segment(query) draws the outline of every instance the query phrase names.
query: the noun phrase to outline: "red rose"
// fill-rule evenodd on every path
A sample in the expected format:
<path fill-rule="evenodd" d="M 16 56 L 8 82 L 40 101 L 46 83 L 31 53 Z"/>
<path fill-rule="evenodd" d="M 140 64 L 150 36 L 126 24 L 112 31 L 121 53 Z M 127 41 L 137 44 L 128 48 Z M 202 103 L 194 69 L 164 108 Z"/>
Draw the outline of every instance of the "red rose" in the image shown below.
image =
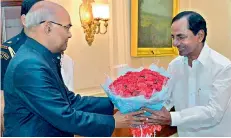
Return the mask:
<path fill-rule="evenodd" d="M 110 90 L 114 92 L 114 94 L 119 95 L 126 98 L 134 96 L 144 95 L 144 97 L 148 99 L 156 92 L 158 92 L 162 90 L 163 85 L 165 85 L 168 79 L 157 72 L 153 71 L 152 71 L 149 69 L 143 69 L 142 71 L 138 72 L 127 72 L 125 75 L 121 76 L 118 78 L 109 86 Z"/>
<path fill-rule="evenodd" d="M 143 69 L 142 71 L 138 72 L 128 72 L 124 75 L 117 78 L 109 87 L 109 88 L 115 95 L 119 95 L 122 97 L 127 98 L 142 95 L 147 99 L 150 99 L 154 93 L 159 92 L 161 91 L 163 86 L 165 85 L 168 80 L 169 79 L 164 76 L 163 76 L 159 73 L 151 70 L 149 69 Z M 141 128 L 132 128 L 130 129 L 132 134 L 136 137 L 145 136 L 151 136 L 155 130 L 159 131 L 161 130 L 161 126 L 157 125 L 151 125 L 153 126 L 147 125 L 145 125 Z"/>

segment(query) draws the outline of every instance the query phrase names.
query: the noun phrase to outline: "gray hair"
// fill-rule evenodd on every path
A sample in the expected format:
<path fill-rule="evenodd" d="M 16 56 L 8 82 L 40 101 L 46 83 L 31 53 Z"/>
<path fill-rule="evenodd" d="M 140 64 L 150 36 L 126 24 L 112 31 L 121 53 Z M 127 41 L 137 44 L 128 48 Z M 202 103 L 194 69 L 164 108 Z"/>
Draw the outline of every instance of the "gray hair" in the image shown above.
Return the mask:
<path fill-rule="evenodd" d="M 42 21 L 55 21 L 55 13 L 51 10 L 47 9 L 49 8 L 42 7 L 36 10 L 31 11 L 31 10 L 26 14 L 25 21 L 25 27 L 29 29 L 32 27 L 39 25 Z"/>

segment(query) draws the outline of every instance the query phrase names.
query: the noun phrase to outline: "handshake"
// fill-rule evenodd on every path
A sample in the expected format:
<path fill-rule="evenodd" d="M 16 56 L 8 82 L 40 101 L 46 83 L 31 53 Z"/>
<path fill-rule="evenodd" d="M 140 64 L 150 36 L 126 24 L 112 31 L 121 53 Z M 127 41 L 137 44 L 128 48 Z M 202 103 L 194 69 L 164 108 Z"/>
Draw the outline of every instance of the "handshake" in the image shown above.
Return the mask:
<path fill-rule="evenodd" d="M 170 125 L 171 123 L 171 116 L 169 110 L 168 112 L 164 106 L 160 111 L 155 111 L 150 109 L 144 108 L 143 108 L 139 111 L 126 114 L 122 114 L 118 111 L 114 114 L 115 124 L 115 128 L 129 128 L 130 126 L 137 125 L 141 125 L 145 124 L 152 125 Z M 149 116 L 147 116 L 143 113 L 148 112 L 152 114 Z"/>

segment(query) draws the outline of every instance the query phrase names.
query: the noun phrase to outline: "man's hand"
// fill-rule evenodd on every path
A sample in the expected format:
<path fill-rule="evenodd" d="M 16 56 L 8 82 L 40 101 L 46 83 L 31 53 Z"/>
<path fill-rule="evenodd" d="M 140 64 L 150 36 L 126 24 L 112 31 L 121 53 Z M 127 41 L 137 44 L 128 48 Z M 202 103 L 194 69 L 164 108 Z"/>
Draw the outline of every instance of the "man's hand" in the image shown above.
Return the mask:
<path fill-rule="evenodd" d="M 115 115 L 114 113 L 115 123 L 115 127 L 118 128 L 128 128 L 132 125 L 139 125 L 144 124 L 145 118 L 138 118 L 135 116 L 141 115 L 145 112 L 143 111 L 139 111 L 127 114 L 121 114 L 118 110 Z"/>
<path fill-rule="evenodd" d="M 144 121 L 148 124 L 153 125 L 171 125 L 171 116 L 169 110 L 168 112 L 164 106 L 160 111 L 154 111 L 150 109 L 146 108 L 144 108 L 141 110 L 148 112 L 149 112 L 153 115 L 149 116 L 143 116 L 139 118 L 146 118 L 146 121 Z"/>

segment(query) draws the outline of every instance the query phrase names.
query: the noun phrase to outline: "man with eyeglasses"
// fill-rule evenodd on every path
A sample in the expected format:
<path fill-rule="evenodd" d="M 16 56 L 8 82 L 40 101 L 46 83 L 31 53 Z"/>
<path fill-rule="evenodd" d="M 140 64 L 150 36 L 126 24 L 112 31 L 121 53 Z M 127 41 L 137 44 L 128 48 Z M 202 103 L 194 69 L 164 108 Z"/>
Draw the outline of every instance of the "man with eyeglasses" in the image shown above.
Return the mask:
<path fill-rule="evenodd" d="M 24 44 L 27 38 L 27 36 L 25 33 L 26 30 L 22 29 L 23 30 L 19 34 L 3 43 L 1 46 L 1 111 L 2 109 L 1 116 L 1 134 L 3 133 L 4 127 L 3 122 L 3 117 L 4 101 L 3 90 L 4 78 L 7 67 L 10 61 L 14 56 L 23 43 Z M 61 55 L 61 73 L 65 84 L 69 90 L 73 91 L 74 89 L 74 61 L 67 55 L 63 52 Z M 24 0 L 22 1 L 21 10 L 21 21 L 24 27 L 25 20 L 25 16 L 33 5 L 38 2 L 43 0 Z"/>
<path fill-rule="evenodd" d="M 28 37 L 25 43 L 21 47 L 15 56 L 10 62 L 5 75 L 4 91 L 5 101 L 6 100 L 4 117 L 5 117 L 5 128 L 4 136 L 34 136 L 38 137 L 42 136 L 51 137 L 65 136 L 65 137 L 77 135 L 84 136 L 111 136 L 115 127 L 118 128 L 128 127 L 132 124 L 143 124 L 136 121 L 135 114 L 136 116 L 144 112 L 142 111 L 125 115 L 123 115 L 118 112 L 113 115 L 114 107 L 109 98 L 104 97 L 82 97 L 73 93 L 66 88 L 61 75 L 60 66 L 57 56 L 67 48 L 68 39 L 72 37 L 72 35 L 70 31 L 71 23 L 70 17 L 67 11 L 61 6 L 52 2 L 47 1 L 43 1 L 34 5 L 26 16 L 25 25 Z"/>
<path fill-rule="evenodd" d="M 173 18 L 171 28 L 172 37 L 174 46 L 178 48 L 180 56 L 174 59 L 169 65 L 168 69 L 172 76 L 170 80 L 173 85 L 169 89 L 169 97 L 161 111 L 153 111 L 149 109 L 143 109 L 153 114 L 146 119 L 150 125 L 155 124 L 177 126 L 178 134 L 181 137 L 231 137 L 231 130 L 230 132 L 231 117 L 231 61 L 221 54 L 210 48 L 206 42 L 207 30 L 205 19 L 198 13 L 193 11 L 182 11 Z M 166 109 L 171 109 L 174 105 L 176 112 L 170 112 Z"/>
<path fill-rule="evenodd" d="M 10 61 L 14 56 L 15 54 L 22 44 L 24 44 L 25 41 L 27 37 L 25 34 L 24 29 L 19 33 L 19 34 L 3 43 L 1 46 L 1 112 L 1 135 L 4 129 L 3 120 L 3 116 L 4 101 L 3 90 L 4 78 L 7 67 Z M 25 0 L 22 2 L 21 11 L 21 20 L 22 24 L 24 24 L 25 16 L 33 5 L 38 2 L 43 0 Z"/>
<path fill-rule="evenodd" d="M 3 91 L 4 77 L 7 67 L 10 61 L 14 56 L 23 43 L 24 44 L 27 38 L 27 35 L 25 34 L 26 30 L 23 28 L 21 32 L 19 34 L 8 40 L 1 45 L 1 91 Z M 44 0 L 23 0 L 21 8 L 21 21 L 24 27 L 25 20 L 25 16 L 33 5 L 38 2 Z M 73 62 L 72 59 L 63 53 L 61 57 L 64 58 L 60 60 L 63 60 L 62 65 L 71 68 L 73 71 L 73 65 L 69 63 L 71 62 Z M 62 76 L 67 79 L 65 80 L 64 81 L 68 88 L 69 88 L 73 89 L 73 85 L 74 84 L 70 85 L 67 80 L 73 81 L 73 77 L 66 77 L 71 75 L 68 75 L 70 74 L 66 72 L 64 73 L 63 71 Z M 64 26 L 64 28 L 68 30 L 71 26 Z M 2 103 L 4 102 L 3 95 L 2 97 Z M 66 63 L 67 61 L 68 63 Z M 72 72 L 71 74 L 73 74 Z"/>

